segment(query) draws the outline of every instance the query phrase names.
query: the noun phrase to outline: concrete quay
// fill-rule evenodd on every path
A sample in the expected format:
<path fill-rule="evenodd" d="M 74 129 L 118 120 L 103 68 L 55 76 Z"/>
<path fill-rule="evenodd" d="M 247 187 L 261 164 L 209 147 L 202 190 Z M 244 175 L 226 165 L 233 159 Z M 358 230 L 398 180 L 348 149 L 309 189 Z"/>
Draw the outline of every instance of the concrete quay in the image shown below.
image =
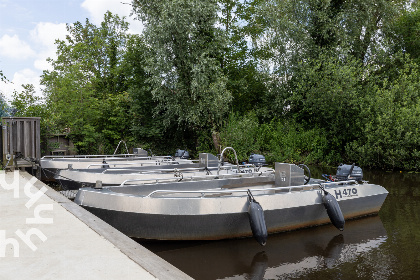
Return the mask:
<path fill-rule="evenodd" d="M 26 172 L 20 171 L 8 172 L 0 171 L 0 279 L 122 279 L 126 280 L 133 279 L 193 279 L 192 278 L 98 218 L 81 207 L 75 204 Z"/>

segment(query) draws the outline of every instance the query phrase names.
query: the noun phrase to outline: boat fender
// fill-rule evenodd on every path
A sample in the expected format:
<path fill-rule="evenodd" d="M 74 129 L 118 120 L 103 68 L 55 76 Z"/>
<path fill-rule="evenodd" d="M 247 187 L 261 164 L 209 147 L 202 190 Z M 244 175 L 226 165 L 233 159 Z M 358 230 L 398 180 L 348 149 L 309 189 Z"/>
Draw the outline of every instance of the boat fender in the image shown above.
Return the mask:
<path fill-rule="evenodd" d="M 335 197 L 328 192 L 320 185 L 320 187 L 324 193 L 323 198 L 322 196 L 322 201 L 329 217 L 332 223 L 335 227 L 341 231 L 343 231 L 345 222 L 344 217 L 341 210 L 339 205 Z"/>
<path fill-rule="evenodd" d="M 254 198 L 249 189 L 248 191 L 248 197 L 249 203 L 248 212 L 249 220 L 252 232 L 254 237 L 260 245 L 264 246 L 266 244 L 267 238 L 267 230 L 265 222 L 264 213 L 264 212 L 261 206 Z"/>

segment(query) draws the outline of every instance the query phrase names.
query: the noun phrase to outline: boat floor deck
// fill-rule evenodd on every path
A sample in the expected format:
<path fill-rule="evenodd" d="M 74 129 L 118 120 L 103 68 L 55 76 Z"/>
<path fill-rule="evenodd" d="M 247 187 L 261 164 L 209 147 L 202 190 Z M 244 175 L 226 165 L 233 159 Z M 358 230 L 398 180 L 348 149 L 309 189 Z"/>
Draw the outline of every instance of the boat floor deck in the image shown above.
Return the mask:
<path fill-rule="evenodd" d="M 287 187 L 274 190 L 271 188 L 275 188 L 275 182 L 268 177 L 263 181 L 257 181 L 260 179 L 265 179 L 261 177 L 253 177 L 254 181 L 249 183 L 242 181 L 237 178 L 202 181 L 188 181 L 181 184 L 177 182 L 170 182 L 158 184 L 126 185 L 123 187 L 117 186 L 116 187 L 104 187 L 111 192 L 142 197 L 148 196 L 153 193 L 153 196 L 166 197 L 213 197 L 228 196 L 233 194 L 243 196 L 247 196 L 246 190 L 254 190 L 253 194 L 263 194 L 286 193 L 292 191 L 303 191 L 307 190 L 318 189 L 318 185 L 308 185 L 291 189 Z"/>
<path fill-rule="evenodd" d="M 6 173 L 0 170 L 0 202 L 1 208 L 0 231 L 0 270 L 2 279 L 151 279 L 193 279 L 84 209 L 75 204 L 27 173 L 18 171 Z"/>

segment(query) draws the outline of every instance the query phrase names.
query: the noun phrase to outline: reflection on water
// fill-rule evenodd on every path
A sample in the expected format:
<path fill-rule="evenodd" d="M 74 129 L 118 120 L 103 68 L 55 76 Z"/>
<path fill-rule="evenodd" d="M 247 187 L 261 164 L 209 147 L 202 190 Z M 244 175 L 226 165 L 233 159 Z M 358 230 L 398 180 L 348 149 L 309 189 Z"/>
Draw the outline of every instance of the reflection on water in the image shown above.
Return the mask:
<path fill-rule="evenodd" d="M 250 271 L 248 279 L 255 280 L 265 279 L 264 278 L 265 273 L 268 266 L 268 258 L 265 252 L 263 251 L 258 253 L 254 256 L 254 257 L 251 264 Z"/>
<path fill-rule="evenodd" d="M 145 244 L 150 250 L 154 251 L 161 257 L 196 279 L 284 279 L 304 275 L 311 271 L 328 268 L 332 268 L 340 263 L 349 261 L 370 250 L 377 247 L 386 240 L 386 232 L 378 216 L 374 216 L 358 221 L 347 222 L 345 231 L 341 234 L 332 226 L 325 226 L 285 233 L 269 235 L 266 247 L 261 247 L 254 239 L 250 238 L 199 243 L 189 246 L 174 248 L 167 247 L 169 242 L 158 242 Z"/>
<path fill-rule="evenodd" d="M 141 242 L 144 246 L 196 279 L 348 279 L 352 278 L 365 279 L 417 279 L 420 274 L 420 195 L 419 187 L 420 174 L 373 172 L 364 171 L 365 179 L 384 186 L 390 192 L 378 216 L 372 216 L 346 222 L 345 230 L 341 233 L 331 225 L 328 225 L 290 232 L 269 235 L 266 246 L 262 247 L 252 238 L 229 240 L 197 242 Z"/>

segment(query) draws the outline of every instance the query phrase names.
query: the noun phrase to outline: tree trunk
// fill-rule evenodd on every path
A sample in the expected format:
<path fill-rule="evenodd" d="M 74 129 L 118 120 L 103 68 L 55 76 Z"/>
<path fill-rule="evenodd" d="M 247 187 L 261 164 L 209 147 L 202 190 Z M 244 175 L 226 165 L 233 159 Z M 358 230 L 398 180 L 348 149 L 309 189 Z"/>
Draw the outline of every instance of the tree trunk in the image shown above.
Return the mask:
<path fill-rule="evenodd" d="M 219 132 L 215 131 L 212 131 L 212 136 L 213 142 L 216 152 L 220 154 L 221 152 L 220 140 L 220 136 Z"/>

